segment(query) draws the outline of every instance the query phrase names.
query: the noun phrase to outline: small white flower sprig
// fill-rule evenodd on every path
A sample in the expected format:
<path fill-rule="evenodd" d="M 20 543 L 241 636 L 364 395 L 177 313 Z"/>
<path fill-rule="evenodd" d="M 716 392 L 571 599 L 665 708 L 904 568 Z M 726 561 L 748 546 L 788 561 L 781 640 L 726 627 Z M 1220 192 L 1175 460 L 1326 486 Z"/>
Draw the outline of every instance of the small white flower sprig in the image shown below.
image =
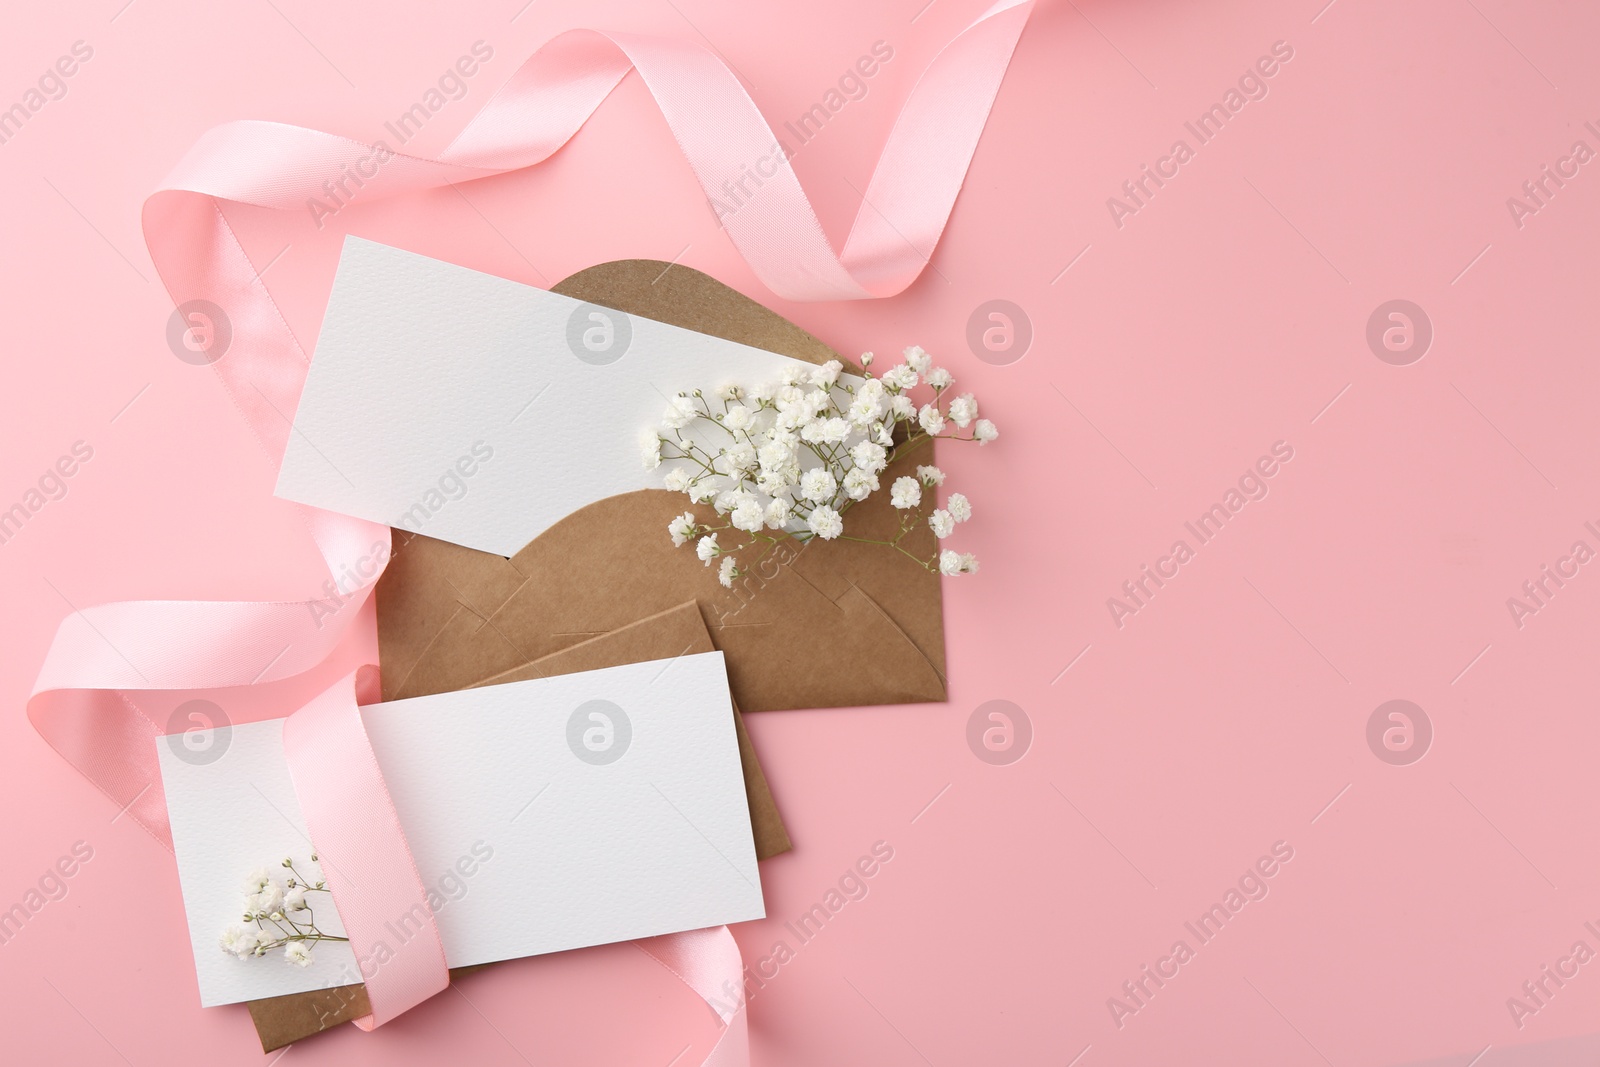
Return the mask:
<path fill-rule="evenodd" d="M 646 469 L 672 463 L 663 480 L 667 490 L 686 493 L 694 504 L 711 503 L 724 524 L 704 525 L 689 511 L 670 522 L 668 531 L 675 547 L 694 541 L 699 558 L 708 566 L 719 559 L 718 579 L 727 588 L 748 571 L 734 554 L 755 548 L 757 562 L 781 540 L 839 539 L 884 545 L 900 552 L 927 569 L 948 576 L 975 573 L 979 564 L 974 555 L 938 547 L 926 558 L 908 550 L 901 542 L 924 523 L 941 543 L 973 514 L 968 497 L 952 492 L 938 508 L 935 491 L 945 482 L 945 473 L 932 465 L 917 466 L 917 477 L 898 477 L 890 487 L 890 505 L 903 512 L 899 531 L 889 540 L 846 535 L 843 514 L 881 488 L 879 476 L 894 460 L 933 438 L 986 444 L 1000 436 L 993 422 L 980 418 L 973 394 L 952 395 L 953 376 L 920 347 L 905 348 L 903 362 L 874 377 L 870 351 L 860 357 L 865 377 L 844 376 L 841 362 L 832 360 L 809 371 L 788 367 L 779 382 L 746 391 L 736 384 L 717 389 L 714 403 L 699 390 L 674 397 L 660 427 L 641 438 Z M 922 386 L 932 395 L 919 405 L 912 392 Z M 743 543 L 722 545 L 718 536 L 731 532 Z"/>
<path fill-rule="evenodd" d="M 264 956 L 270 951 L 283 948 L 285 961 L 300 968 L 313 963 L 311 944 L 319 941 L 346 942 L 348 938 L 325 933 L 317 927 L 309 897 L 311 893 L 327 893 L 325 882 L 309 880 L 295 868 L 292 858 L 285 858 L 281 865 L 291 873 L 285 882 L 276 881 L 266 868 L 258 868 L 246 879 L 243 921 L 248 925 L 232 924 L 220 937 L 222 951 L 241 959 Z M 319 858 L 313 853 L 310 858 L 314 864 Z"/>

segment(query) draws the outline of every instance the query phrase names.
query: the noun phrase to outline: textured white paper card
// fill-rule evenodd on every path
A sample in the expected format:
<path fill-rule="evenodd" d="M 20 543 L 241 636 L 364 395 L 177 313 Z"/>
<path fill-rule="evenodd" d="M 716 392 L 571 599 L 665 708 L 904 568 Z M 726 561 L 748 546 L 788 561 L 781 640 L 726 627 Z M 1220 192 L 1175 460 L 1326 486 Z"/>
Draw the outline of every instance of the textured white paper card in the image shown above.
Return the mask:
<path fill-rule="evenodd" d="M 363 720 L 431 902 L 450 967 L 463 966 L 762 918 L 764 911 L 724 663 L 718 652 L 389 702 L 362 708 Z M 232 1003 L 359 981 L 360 963 L 345 943 L 319 942 L 310 968 L 291 966 L 280 953 L 241 960 L 221 952 L 218 935 L 241 919 L 244 880 L 256 867 L 274 868 L 286 855 L 304 863 L 312 850 L 282 750 L 282 719 L 235 726 L 197 749 L 162 737 L 157 742 L 182 890 L 204 1006 Z M 314 915 L 324 932 L 344 933 L 332 904 L 319 894 Z M 409 931 L 398 922 L 389 928 L 402 941 Z"/>
<path fill-rule="evenodd" d="M 641 461 L 640 432 L 658 425 L 671 397 L 682 391 L 711 390 L 730 380 L 752 385 L 775 380 L 785 368 L 813 369 L 801 361 L 591 304 L 355 237 L 347 236 L 318 343 L 281 467 L 276 494 L 286 498 L 509 557 L 564 516 L 592 502 L 633 490 L 660 487 L 660 471 L 646 471 Z"/>

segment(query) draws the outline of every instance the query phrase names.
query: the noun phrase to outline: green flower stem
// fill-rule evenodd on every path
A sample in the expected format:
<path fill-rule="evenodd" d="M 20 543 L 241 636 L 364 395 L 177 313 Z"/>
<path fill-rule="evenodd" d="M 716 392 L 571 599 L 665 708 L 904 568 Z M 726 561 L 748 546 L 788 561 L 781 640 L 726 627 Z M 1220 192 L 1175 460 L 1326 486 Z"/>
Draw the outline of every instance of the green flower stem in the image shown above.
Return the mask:
<path fill-rule="evenodd" d="M 902 547 L 896 542 L 878 540 L 855 537 L 841 534 L 839 539 L 886 546 L 892 548 L 916 562 L 926 570 L 935 570 L 935 564 L 931 561 L 925 561 Z"/>

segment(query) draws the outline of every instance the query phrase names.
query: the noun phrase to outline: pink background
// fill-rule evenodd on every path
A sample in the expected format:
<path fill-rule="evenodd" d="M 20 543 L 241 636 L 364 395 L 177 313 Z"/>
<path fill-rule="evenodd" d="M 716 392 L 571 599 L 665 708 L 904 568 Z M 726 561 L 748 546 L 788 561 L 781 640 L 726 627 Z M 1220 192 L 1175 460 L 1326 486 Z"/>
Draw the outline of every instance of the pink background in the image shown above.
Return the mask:
<path fill-rule="evenodd" d="M 344 231 L 540 285 L 613 257 L 677 258 L 757 296 L 844 351 L 928 346 L 1002 425 L 997 446 L 944 453 L 978 512 L 960 543 L 983 558 L 980 576 L 946 583 L 949 705 L 759 715 L 750 725 L 797 849 L 762 866 L 770 919 L 734 931 L 752 964 L 878 840 L 895 858 L 750 1001 L 756 1064 L 1579 1063 L 1600 1050 L 1600 963 L 1590 962 L 1518 1029 L 1505 1002 L 1600 922 L 1594 643 L 1600 580 L 1588 565 L 1519 629 L 1505 601 L 1600 522 L 1592 311 L 1600 184 L 1591 162 L 1519 229 L 1505 202 L 1600 124 L 1599 13 L 1577 1 L 1043 0 L 1021 43 L 933 268 L 902 298 L 848 306 L 774 303 L 731 249 L 636 76 L 544 168 L 400 202 L 353 205 L 319 233 L 304 216 L 237 211 L 247 248 L 309 349 Z M 37 738 L 21 710 L 46 646 L 67 606 L 134 598 L 282 599 L 321 581 L 317 557 L 210 371 L 174 359 L 163 336 L 172 308 L 141 245 L 138 205 L 201 131 L 228 118 L 269 118 L 372 139 L 479 38 L 495 56 L 411 146 L 440 148 L 537 44 L 580 24 L 709 42 L 733 64 L 774 126 L 803 113 L 878 39 L 896 55 L 794 160 L 831 234 L 840 239 L 899 105 L 930 57 L 981 8 L 952 0 L 791 4 L 475 2 L 404 16 L 382 4 L 99 2 L 8 11 L 0 39 L 0 107 L 82 39 L 95 54 L 1 150 L 8 378 L 0 421 L 0 509 L 81 439 L 95 456 L 0 552 L 5 634 L 0 728 L 1 910 L 81 840 L 94 856 L 0 951 L 9 1062 L 265 1062 L 243 1008 L 200 1010 L 171 857 Z M 289 1062 L 696 1063 L 715 1037 L 709 1011 L 636 951 L 615 947 L 496 966 L 370 1036 L 350 1028 L 292 1047 Z M 1119 629 L 1105 604 L 1280 439 L 1295 451 L 1269 488 Z M 1267 88 L 1119 229 L 1105 204 L 1241 76 L 1280 39 L 1295 52 Z M 1120 1030 L 1106 1003 L 1280 839 L 1295 858 Z M 972 310 L 997 297 L 1024 307 L 1036 333 L 1030 352 L 1009 366 L 980 363 L 964 340 Z M 968 716 L 992 698 L 1016 702 L 1033 723 L 1032 749 L 1010 766 L 982 763 L 966 744 Z M 1435 339 L 1420 362 L 1393 367 L 1367 348 L 1368 315 L 1396 297 L 1425 308 Z M 1394 767 L 1367 747 L 1368 716 L 1396 697 L 1421 705 L 1435 733 L 1423 760 Z"/>

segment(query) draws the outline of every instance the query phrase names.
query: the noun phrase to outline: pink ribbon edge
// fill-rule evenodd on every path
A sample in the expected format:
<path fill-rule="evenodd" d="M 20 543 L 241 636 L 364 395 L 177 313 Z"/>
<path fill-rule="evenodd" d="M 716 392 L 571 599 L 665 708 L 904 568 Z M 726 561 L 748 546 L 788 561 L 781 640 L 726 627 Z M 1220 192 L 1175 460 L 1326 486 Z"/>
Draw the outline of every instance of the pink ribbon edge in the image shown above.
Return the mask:
<path fill-rule="evenodd" d="M 376 668 L 360 668 L 283 721 L 283 748 L 303 817 L 319 855 L 323 873 L 357 962 L 375 961 L 372 973 L 361 968 L 372 1012 L 354 1022 L 360 1029 L 371 1030 L 443 990 L 450 983 L 446 956 L 425 889 L 357 706 L 362 692 L 377 689 Z M 390 948 L 396 929 L 408 937 Z"/>
<path fill-rule="evenodd" d="M 221 210 L 221 201 L 296 210 L 341 178 L 385 196 L 498 174 L 541 163 L 570 139 L 629 70 L 638 70 L 707 195 L 714 202 L 757 161 L 769 162 L 778 140 L 734 75 L 715 55 L 693 43 L 582 29 L 560 33 L 531 55 L 442 153 L 434 159 L 393 154 L 369 175 L 375 146 L 309 129 L 256 121 L 232 122 L 205 132 L 143 208 L 147 249 L 175 303 L 203 299 L 227 309 L 234 340 L 227 356 L 213 365 L 233 402 L 274 463 L 281 458 L 309 361 Z M 89 606 L 62 619 L 27 704 L 29 717 L 42 737 L 168 848 L 172 847 L 154 748 L 160 730 L 130 694 L 261 685 L 303 674 L 325 661 L 363 610 L 392 547 L 387 527 L 296 505 L 333 578 L 358 573 L 325 627 L 314 609 L 329 597 L 275 602 L 139 601 Z M 834 252 L 786 157 L 736 210 L 717 213 L 731 240 L 766 287 L 797 302 L 895 296 L 919 278 L 940 238 L 1034 0 L 998 0 L 936 55 L 909 96 L 885 145 L 841 255 Z M 647 950 L 700 994 L 728 1027 L 707 1062 L 748 1063 L 744 1001 L 731 1013 L 717 1010 L 715 996 L 741 981 L 738 947 L 725 927 L 655 939 Z M 339 715 L 345 718 L 345 758 L 371 757 L 350 678 L 302 708 L 323 728 Z M 410 1006 L 443 967 L 442 948 L 430 978 L 369 984 L 375 1026 Z M 380 775 L 367 788 L 365 816 L 388 817 L 420 896 L 420 882 Z M 347 777 L 348 768 L 309 758 L 294 773 L 301 802 L 331 770 Z M 344 867 L 343 843 L 322 850 L 330 871 Z M 318 807 L 321 834 L 344 840 L 325 809 Z M 706 948 L 719 934 L 727 939 L 720 952 Z M 343 807 L 333 821 L 362 818 Z M 305 720 L 294 735 L 315 738 Z M 352 720 L 361 743 L 349 741 Z"/>

